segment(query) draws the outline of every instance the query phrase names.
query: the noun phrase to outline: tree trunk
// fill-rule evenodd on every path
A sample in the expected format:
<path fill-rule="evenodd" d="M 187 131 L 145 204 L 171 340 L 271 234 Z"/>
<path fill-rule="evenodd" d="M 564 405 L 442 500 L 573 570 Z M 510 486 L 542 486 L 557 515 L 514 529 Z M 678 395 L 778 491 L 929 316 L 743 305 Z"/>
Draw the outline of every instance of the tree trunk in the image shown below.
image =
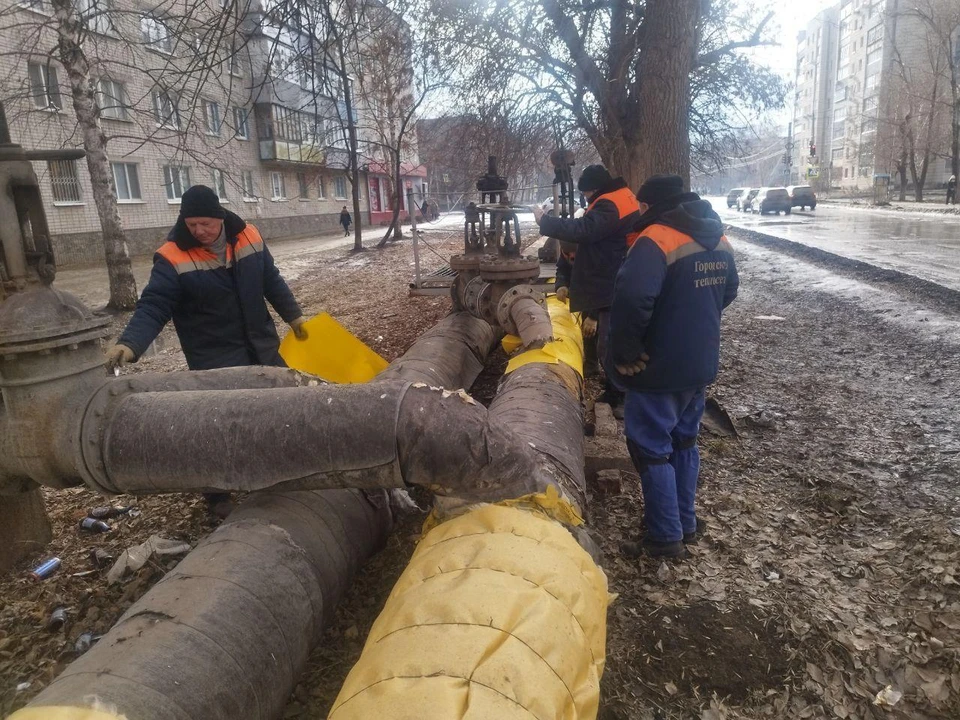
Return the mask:
<path fill-rule="evenodd" d="M 351 182 L 354 225 L 354 243 L 353 252 L 363 251 L 362 236 L 362 221 L 360 203 L 360 179 L 358 149 L 358 138 L 356 124 L 354 120 L 352 88 L 345 57 L 342 39 L 339 39 L 337 44 L 339 63 L 339 72 L 344 94 L 344 101 L 347 117 L 349 168 Z"/>
<path fill-rule="evenodd" d="M 130 310 L 135 307 L 138 295 L 121 219 L 118 212 L 106 139 L 100 124 L 100 112 L 96 104 L 89 63 L 80 42 L 81 28 L 71 0 L 52 0 L 57 23 L 59 57 L 69 77 L 73 107 L 81 130 L 93 195 L 101 227 L 110 289 L 109 308 L 116 310 Z"/>
<path fill-rule="evenodd" d="M 899 201 L 903 203 L 906 199 L 907 179 L 907 169 L 906 167 L 907 163 L 906 154 L 902 155 L 900 160 L 897 164 L 897 170 L 900 179 L 899 196 Z"/>
<path fill-rule="evenodd" d="M 690 166 L 689 115 L 690 105 L 690 75 L 695 65 L 699 23 L 702 0 L 647 0 L 642 29 L 641 48 L 637 69 L 640 80 L 637 127 L 639 134 L 638 152 L 627 155 L 636 170 L 623 175 L 635 183 L 655 173 L 674 173 L 683 177 L 685 185 L 689 186 Z"/>
<path fill-rule="evenodd" d="M 626 143 L 608 143 L 604 153 L 601 153 L 601 159 L 604 165 L 611 173 L 615 177 L 619 176 L 623 178 L 629 188 L 636 192 L 645 179 L 655 172 L 646 170 L 641 158 L 643 157 L 640 147 L 636 145 L 631 146 Z M 608 146 L 616 144 L 620 147 L 613 148 Z"/>

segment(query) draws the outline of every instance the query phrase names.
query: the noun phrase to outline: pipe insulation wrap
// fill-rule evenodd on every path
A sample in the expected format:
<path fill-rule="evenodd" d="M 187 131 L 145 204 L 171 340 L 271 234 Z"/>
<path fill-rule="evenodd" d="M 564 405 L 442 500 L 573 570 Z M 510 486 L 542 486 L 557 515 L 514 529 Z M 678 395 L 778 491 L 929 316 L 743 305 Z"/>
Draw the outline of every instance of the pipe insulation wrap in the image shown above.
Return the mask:
<path fill-rule="evenodd" d="M 36 719 L 36 707 L 74 707 L 81 700 L 107 704 L 132 720 L 233 720 L 239 718 L 275 720 L 288 699 L 289 693 L 312 648 L 359 565 L 384 543 L 391 522 L 384 492 L 371 497 L 357 490 L 316 492 L 262 493 L 250 497 L 117 621 L 116 625 L 90 650 L 73 663 L 30 703 L 30 707 L 11 716 L 11 720 Z"/>
<path fill-rule="evenodd" d="M 25 708 L 14 715 L 17 720 L 133 720 L 107 711 L 83 707 L 69 706 L 58 707 L 45 706 Z"/>
<path fill-rule="evenodd" d="M 605 653 L 607 582 L 604 573 L 562 525 L 515 508 L 487 505 L 437 526 L 424 537 L 388 599 L 367 640 L 361 658 L 350 673 L 334 705 L 328 720 L 404 719 L 463 720 L 531 720 L 572 720 L 596 718 Z"/>
<path fill-rule="evenodd" d="M 542 347 L 553 339 L 553 327 L 548 309 L 530 297 L 521 297 L 514 301 L 510 307 L 510 315 L 525 348 Z"/>
<path fill-rule="evenodd" d="M 583 377 L 583 339 L 578 320 L 579 316 L 571 313 L 567 303 L 559 300 L 553 295 L 546 299 L 545 304 L 552 326 L 552 341 L 539 348 L 528 350 L 512 357 L 505 372 L 508 375 L 518 368 L 533 363 L 542 363 L 554 365 L 564 364 L 574 369 L 581 378 Z M 503 338 L 503 348 L 510 356 L 526 344 L 521 338 L 509 335 Z"/>

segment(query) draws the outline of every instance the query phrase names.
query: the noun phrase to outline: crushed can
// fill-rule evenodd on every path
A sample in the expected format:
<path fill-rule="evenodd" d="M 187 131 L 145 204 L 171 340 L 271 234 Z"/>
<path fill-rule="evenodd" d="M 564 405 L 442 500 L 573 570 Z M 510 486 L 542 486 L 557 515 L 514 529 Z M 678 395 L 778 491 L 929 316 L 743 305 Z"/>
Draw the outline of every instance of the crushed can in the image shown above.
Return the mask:
<path fill-rule="evenodd" d="M 46 627 L 49 632 L 54 632 L 62 628 L 66 624 L 67 616 L 67 611 L 65 607 L 62 606 L 55 608 L 48 619 Z"/>
<path fill-rule="evenodd" d="M 45 561 L 31 571 L 30 575 L 35 580 L 42 580 L 47 578 L 57 571 L 61 565 L 61 559 L 56 556 Z"/>
<path fill-rule="evenodd" d="M 94 507 L 87 512 L 87 517 L 99 520 L 105 520 L 121 516 L 130 513 L 134 506 L 120 507 L 110 506 Z"/>
<path fill-rule="evenodd" d="M 80 530 L 90 533 L 103 533 L 111 530 L 111 526 L 104 521 L 89 517 L 82 519 L 79 525 Z"/>
<path fill-rule="evenodd" d="M 95 635 L 91 632 L 85 632 L 80 635 L 75 642 L 74 646 L 74 650 L 79 656 L 90 649 L 97 640 L 99 640 L 99 636 Z"/>

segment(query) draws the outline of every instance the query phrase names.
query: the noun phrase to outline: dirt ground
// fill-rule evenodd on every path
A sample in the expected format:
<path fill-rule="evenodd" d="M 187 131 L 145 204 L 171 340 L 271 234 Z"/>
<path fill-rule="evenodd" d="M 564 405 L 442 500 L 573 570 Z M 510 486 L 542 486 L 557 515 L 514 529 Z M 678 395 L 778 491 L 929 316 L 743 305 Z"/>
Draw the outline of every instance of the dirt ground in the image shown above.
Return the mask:
<path fill-rule="evenodd" d="M 960 315 L 887 285 L 880 289 L 771 249 L 735 241 L 742 278 L 741 296 L 726 316 L 721 377 L 711 392 L 735 421 L 740 438 L 703 435 L 700 515 L 709 524 L 705 537 L 684 562 L 629 561 L 618 556 L 618 543 L 638 533 L 643 504 L 635 478 L 617 496 L 591 499 L 589 518 L 616 600 L 609 612 L 608 659 L 602 687 L 601 720 L 777 718 L 960 718 L 960 548 L 960 439 L 956 430 L 960 377 Z M 40 584 L 27 579 L 28 561 L 0 581 L 0 714 L 20 707 L 75 657 L 74 642 L 83 631 L 102 632 L 177 560 L 151 563 L 127 581 L 108 587 L 102 570 L 78 576 L 91 569 L 87 555 L 94 546 L 116 553 L 156 532 L 194 543 L 214 525 L 195 498 L 141 498 L 139 517 L 116 520 L 110 534 L 82 536 L 75 527 L 87 508 L 104 500 L 80 489 L 46 494 L 56 536 L 48 554 L 64 558 L 62 571 Z M 450 308 L 446 298 L 408 298 L 406 285 L 413 271 L 408 242 L 382 251 L 351 255 L 341 249 L 305 255 L 280 265 L 308 314 L 326 309 L 388 359 L 394 358 Z M 356 581 L 292 696 L 285 718 L 323 717 L 360 650 L 366 634 L 414 546 L 421 518 L 408 517 Z M 185 367 L 169 330 L 158 354 L 141 362 L 135 371 L 165 371 Z M 69 622 L 56 633 L 43 629 L 49 610 L 66 605 Z M 442 256 L 457 244 L 436 231 L 427 238 Z M 894 707 L 876 706 L 875 697 L 889 685 L 888 699 Z M 495 371 L 481 377 L 485 395 L 492 386 Z"/>

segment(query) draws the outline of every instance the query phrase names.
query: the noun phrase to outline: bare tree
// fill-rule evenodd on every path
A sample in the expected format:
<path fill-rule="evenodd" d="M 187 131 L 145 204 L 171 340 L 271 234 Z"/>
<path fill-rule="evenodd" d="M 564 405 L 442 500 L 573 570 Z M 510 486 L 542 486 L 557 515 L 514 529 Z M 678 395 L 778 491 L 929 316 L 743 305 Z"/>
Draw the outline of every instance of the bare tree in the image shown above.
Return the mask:
<path fill-rule="evenodd" d="M 746 97 L 765 106 L 782 103 L 784 86 L 737 54 L 739 49 L 772 43 L 768 30 L 770 16 L 752 19 L 752 26 L 734 12 L 733 1 L 703 2 L 699 0 L 615 0 L 612 4 L 566 0 L 513 0 L 492 5 L 474 0 L 424 0 L 435 52 L 447 56 L 461 52 L 478 88 L 512 80 L 524 82 L 528 92 L 550 102 L 559 113 L 571 118 L 589 136 L 604 163 L 634 186 L 652 172 L 676 172 L 689 177 L 691 134 L 702 146 L 710 141 L 714 123 L 725 122 L 724 110 L 734 104 L 733 97 Z M 734 77 L 718 68 L 745 68 Z"/>

